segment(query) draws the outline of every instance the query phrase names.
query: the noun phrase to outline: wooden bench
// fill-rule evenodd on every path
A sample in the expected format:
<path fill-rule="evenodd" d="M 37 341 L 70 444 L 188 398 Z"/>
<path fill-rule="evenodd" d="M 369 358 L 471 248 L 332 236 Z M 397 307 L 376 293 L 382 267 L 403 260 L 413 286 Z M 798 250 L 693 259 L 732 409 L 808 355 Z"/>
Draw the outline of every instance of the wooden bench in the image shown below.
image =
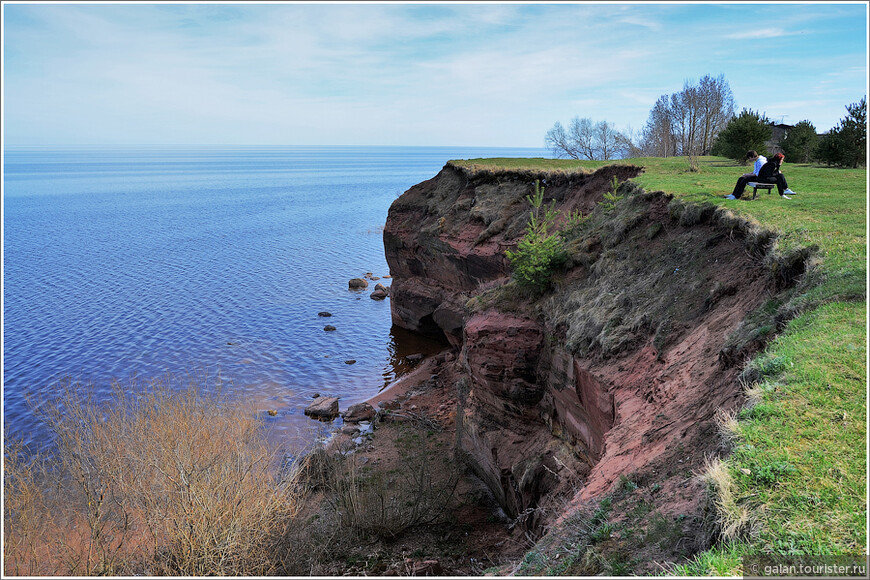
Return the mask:
<path fill-rule="evenodd" d="M 756 199 L 758 190 L 761 189 L 767 190 L 767 193 L 770 194 L 772 189 L 777 185 L 774 183 L 752 182 L 748 182 L 747 185 L 753 188 L 753 195 L 752 200 Z"/>

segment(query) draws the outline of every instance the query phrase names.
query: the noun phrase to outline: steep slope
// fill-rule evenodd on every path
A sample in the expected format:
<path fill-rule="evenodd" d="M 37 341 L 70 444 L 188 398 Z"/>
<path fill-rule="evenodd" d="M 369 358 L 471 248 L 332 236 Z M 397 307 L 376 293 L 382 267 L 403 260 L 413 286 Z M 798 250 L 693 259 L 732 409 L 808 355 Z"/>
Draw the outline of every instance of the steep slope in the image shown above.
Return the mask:
<path fill-rule="evenodd" d="M 610 165 L 591 173 L 477 172 L 449 163 L 437 176 L 410 189 L 391 206 L 384 233 L 386 255 L 394 279 L 391 293 L 393 324 L 415 331 L 445 337 L 457 352 L 457 447 L 515 521 L 535 537 L 567 513 L 586 510 L 625 485 L 655 485 L 648 507 L 664 517 L 676 517 L 690 551 L 704 547 L 709 536 L 705 522 L 706 493 L 697 476 L 706 455 L 715 453 L 720 444 L 715 419 L 717 412 L 735 408 L 743 398 L 739 376 L 743 362 L 763 345 L 771 321 L 747 318 L 776 293 L 793 284 L 807 266 L 808 252 L 786 260 L 775 254 L 774 234 L 712 206 L 685 205 L 661 192 L 642 192 L 629 181 L 643 170 L 631 165 Z M 531 295 L 509 282 L 510 266 L 504 250 L 515 247 L 529 218 L 527 200 L 537 179 L 545 186 L 545 197 L 565 216 L 578 211 L 588 217 L 564 236 L 570 259 L 564 270 L 553 277 L 551 290 L 542 296 Z M 620 184 L 618 203 L 601 203 L 614 178 Z"/>

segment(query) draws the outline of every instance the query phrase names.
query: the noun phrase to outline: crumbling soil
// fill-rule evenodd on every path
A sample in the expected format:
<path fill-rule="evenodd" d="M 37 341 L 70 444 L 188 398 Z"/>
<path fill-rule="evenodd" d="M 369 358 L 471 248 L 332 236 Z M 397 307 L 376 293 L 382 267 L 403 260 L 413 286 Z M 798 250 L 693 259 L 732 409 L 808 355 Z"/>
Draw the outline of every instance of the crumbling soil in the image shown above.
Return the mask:
<path fill-rule="evenodd" d="M 506 516 L 489 490 L 454 452 L 457 398 L 454 384 L 457 377 L 455 353 L 447 351 L 420 361 L 416 368 L 367 402 L 379 410 L 373 434 L 362 442 L 354 442 L 355 434 L 340 432 L 329 442 L 328 453 L 355 453 L 357 463 L 387 473 L 406 468 L 401 442 L 411 432 L 425 438 L 427 445 L 449 455 L 449 461 L 457 471 L 458 483 L 447 513 L 435 523 L 413 527 L 392 538 L 361 537 L 343 546 L 339 556 L 322 557 L 313 571 L 318 575 L 445 576 L 478 576 L 499 569 L 511 568 L 532 545 L 531 539 Z"/>

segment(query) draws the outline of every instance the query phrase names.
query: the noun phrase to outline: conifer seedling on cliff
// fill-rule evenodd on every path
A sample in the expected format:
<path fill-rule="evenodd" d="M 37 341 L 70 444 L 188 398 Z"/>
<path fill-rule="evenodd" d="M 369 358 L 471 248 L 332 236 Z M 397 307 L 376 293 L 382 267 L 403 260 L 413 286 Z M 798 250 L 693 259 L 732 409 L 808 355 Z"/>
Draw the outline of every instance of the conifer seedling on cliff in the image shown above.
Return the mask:
<path fill-rule="evenodd" d="M 551 232 L 559 212 L 554 206 L 555 202 L 546 207 L 543 202 L 544 190 L 540 185 L 540 180 L 536 180 L 534 194 L 525 197 L 532 206 L 525 234 L 519 242 L 516 251 L 507 250 L 506 254 L 514 270 L 514 277 L 519 285 L 540 294 L 549 287 L 551 275 L 556 268 L 565 263 L 567 255 L 560 237 Z"/>

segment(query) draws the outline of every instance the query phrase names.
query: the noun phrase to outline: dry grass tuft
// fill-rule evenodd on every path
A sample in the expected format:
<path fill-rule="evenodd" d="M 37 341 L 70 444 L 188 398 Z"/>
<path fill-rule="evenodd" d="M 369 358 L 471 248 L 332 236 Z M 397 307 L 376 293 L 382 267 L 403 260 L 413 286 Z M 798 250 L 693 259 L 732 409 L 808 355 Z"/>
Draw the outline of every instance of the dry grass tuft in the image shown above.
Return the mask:
<path fill-rule="evenodd" d="M 718 458 L 706 458 L 704 470 L 700 476 L 713 490 L 713 502 L 716 508 L 718 519 L 718 525 L 721 539 L 725 541 L 731 541 L 743 536 L 750 530 L 750 514 L 748 509 L 744 506 L 739 505 L 736 493 L 736 486 L 726 463 Z"/>
<path fill-rule="evenodd" d="M 733 445 L 740 437 L 740 427 L 737 418 L 737 412 L 733 410 L 729 411 L 719 408 L 714 415 L 714 421 L 723 440 L 729 445 Z"/>

